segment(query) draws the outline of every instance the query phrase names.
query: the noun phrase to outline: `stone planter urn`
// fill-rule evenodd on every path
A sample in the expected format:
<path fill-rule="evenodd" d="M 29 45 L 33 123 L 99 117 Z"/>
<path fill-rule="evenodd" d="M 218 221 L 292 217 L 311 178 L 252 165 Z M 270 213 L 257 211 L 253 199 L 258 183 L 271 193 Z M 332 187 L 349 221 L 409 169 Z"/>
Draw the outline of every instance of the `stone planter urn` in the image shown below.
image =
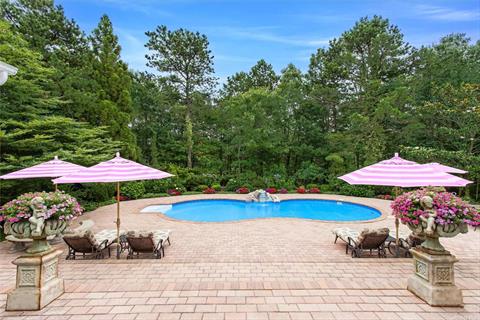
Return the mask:
<path fill-rule="evenodd" d="M 424 196 L 420 202 L 424 212 L 428 213 L 428 217 L 421 216 L 419 224 L 406 223 L 412 232 L 425 240 L 419 247 L 410 250 L 413 257 L 414 273 L 408 280 L 408 284 L 407 289 L 428 303 L 433 306 L 462 306 L 463 302 L 462 291 L 455 285 L 454 276 L 454 263 L 459 261 L 442 246 L 439 240 L 442 237 L 453 237 L 459 234 L 468 232 L 468 226 L 464 223 L 439 225 L 435 222 L 436 214 L 433 209 L 433 202 L 432 198 L 428 196 Z"/>
<path fill-rule="evenodd" d="M 16 287 L 7 294 L 6 311 L 13 311 L 37 310 L 41 309 L 59 296 L 64 292 L 64 283 L 63 279 L 58 278 L 58 258 L 63 251 L 53 249 L 47 241 L 47 236 L 58 235 L 63 233 L 67 226 L 67 222 L 63 220 L 51 219 L 46 220 L 44 200 L 40 197 L 34 197 L 31 202 L 32 215 L 27 221 L 11 222 L 5 222 L 5 234 L 14 236 L 19 239 L 32 239 L 32 245 L 25 251 L 27 252 L 12 262 L 17 266 Z"/>

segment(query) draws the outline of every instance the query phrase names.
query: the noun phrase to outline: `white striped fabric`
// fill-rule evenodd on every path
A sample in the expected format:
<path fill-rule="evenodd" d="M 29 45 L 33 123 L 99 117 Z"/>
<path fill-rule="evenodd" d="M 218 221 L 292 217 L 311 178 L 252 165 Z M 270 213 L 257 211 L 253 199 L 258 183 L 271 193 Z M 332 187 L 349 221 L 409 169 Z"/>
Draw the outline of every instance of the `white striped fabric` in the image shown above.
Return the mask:
<path fill-rule="evenodd" d="M 117 153 L 117 156 L 111 160 L 105 161 L 91 167 L 83 169 L 75 173 L 60 177 L 60 178 L 53 180 L 53 183 L 58 184 L 73 183 L 114 182 L 161 179 L 173 176 L 169 173 L 158 170 L 123 158 Z"/>
<path fill-rule="evenodd" d="M 357 185 L 377 185 L 386 186 L 409 187 L 435 186 L 456 187 L 464 186 L 472 182 L 450 174 L 435 166 L 418 164 L 414 162 L 402 159 L 396 154 L 393 158 L 365 167 L 340 177 L 339 178 L 350 184 Z"/>
<path fill-rule="evenodd" d="M 52 160 L 27 168 L 23 169 L 0 176 L 0 179 L 15 179 L 38 178 L 55 178 L 70 174 L 76 172 L 80 170 L 85 169 L 85 167 L 64 161 L 60 160 L 56 157 Z"/>
<path fill-rule="evenodd" d="M 439 163 L 429 163 L 424 165 L 429 166 L 435 169 L 435 170 L 442 171 L 448 173 L 464 174 L 468 172 L 467 171 L 444 165 L 443 165 Z"/>

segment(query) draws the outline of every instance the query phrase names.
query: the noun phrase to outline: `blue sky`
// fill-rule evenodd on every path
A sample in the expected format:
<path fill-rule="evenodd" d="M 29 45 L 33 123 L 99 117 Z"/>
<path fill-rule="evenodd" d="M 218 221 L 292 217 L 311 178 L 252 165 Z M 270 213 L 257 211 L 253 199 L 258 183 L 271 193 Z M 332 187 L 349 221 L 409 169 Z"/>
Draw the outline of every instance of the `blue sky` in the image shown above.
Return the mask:
<path fill-rule="evenodd" d="M 377 14 L 389 19 L 391 23 L 396 24 L 405 35 L 405 40 L 415 46 L 428 45 L 437 42 L 440 37 L 455 32 L 463 32 L 475 41 L 480 38 L 480 0 L 468 1 L 400 1 L 386 0 L 380 1 L 358 0 L 345 1 L 336 0 L 205 0 L 57 0 L 65 9 L 67 16 L 75 19 L 86 32 L 90 32 L 96 25 L 101 15 L 107 13 L 111 19 L 123 50 L 122 56 L 132 70 L 146 70 L 144 54 L 148 51 L 143 47 L 147 39 L 144 32 L 163 24 L 172 29 L 183 27 L 193 31 L 198 31 L 207 35 L 214 56 L 216 74 L 222 83 L 227 76 L 239 71 L 246 71 L 262 57 L 279 71 L 291 62 L 303 70 L 307 69 L 310 55 L 319 47 L 327 46 L 329 40 L 340 36 L 343 31 L 350 29 L 360 17 Z"/>

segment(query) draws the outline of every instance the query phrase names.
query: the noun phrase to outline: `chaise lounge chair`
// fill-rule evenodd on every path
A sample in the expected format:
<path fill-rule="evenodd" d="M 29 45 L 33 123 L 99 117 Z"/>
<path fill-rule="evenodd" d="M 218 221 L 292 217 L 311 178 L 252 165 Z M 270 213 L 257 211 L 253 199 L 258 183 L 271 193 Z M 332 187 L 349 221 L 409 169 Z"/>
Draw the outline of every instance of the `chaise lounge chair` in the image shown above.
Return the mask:
<path fill-rule="evenodd" d="M 334 243 L 336 243 L 339 238 L 343 240 L 346 244 L 346 252 L 347 254 L 350 248 L 352 257 L 360 257 L 364 250 L 369 250 L 371 255 L 373 250 L 377 250 L 378 256 L 381 257 L 386 257 L 385 242 L 389 236 L 389 228 L 373 229 L 375 230 L 365 229 L 361 232 L 348 228 L 337 228 L 332 231 L 335 235 L 335 239 Z"/>
<path fill-rule="evenodd" d="M 170 246 L 170 230 L 162 231 L 161 229 L 156 231 L 128 231 L 125 236 L 128 244 L 128 252 L 127 259 L 132 259 L 135 257 L 140 257 L 140 254 L 151 254 L 154 258 L 158 259 L 165 255 L 164 245 L 167 241 Z"/>
<path fill-rule="evenodd" d="M 111 257 L 110 247 L 116 240 L 117 234 L 116 230 L 103 230 L 95 234 L 90 229 L 82 230 L 78 232 L 68 233 L 63 236 L 63 239 L 68 246 L 69 251 L 66 260 L 76 259 L 78 252 L 85 258 L 100 259 L 105 257 L 105 253 L 108 252 L 108 257 Z"/>

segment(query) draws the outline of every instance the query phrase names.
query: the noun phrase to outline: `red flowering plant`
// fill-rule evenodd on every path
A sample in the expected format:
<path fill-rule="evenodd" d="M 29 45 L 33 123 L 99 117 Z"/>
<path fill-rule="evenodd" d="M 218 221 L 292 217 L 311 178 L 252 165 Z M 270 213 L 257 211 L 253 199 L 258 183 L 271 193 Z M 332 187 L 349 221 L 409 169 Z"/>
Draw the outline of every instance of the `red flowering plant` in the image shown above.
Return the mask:
<path fill-rule="evenodd" d="M 405 193 L 397 197 L 391 204 L 391 208 L 393 209 L 393 213 L 402 223 L 416 226 L 422 223 L 422 217 L 428 218 L 429 213 L 425 212 L 421 204 L 421 199 L 426 196 L 433 198 L 433 210 L 436 214 L 434 222 L 443 227 L 448 227 L 462 224 L 466 224 L 475 227 L 480 226 L 480 214 L 476 208 L 465 202 L 460 198 L 451 193 L 443 191 L 439 193 L 428 188 L 424 188 Z"/>
<path fill-rule="evenodd" d="M 308 191 L 308 192 L 313 194 L 318 193 L 316 194 L 320 193 L 320 189 L 316 187 L 312 188 L 311 187 Z"/>
<path fill-rule="evenodd" d="M 176 189 L 171 189 L 167 190 L 167 193 L 171 196 L 178 196 L 182 194 L 181 190 L 178 188 L 174 188 Z"/>
<path fill-rule="evenodd" d="M 281 188 L 279 191 L 279 193 L 283 194 L 287 194 L 288 192 L 289 191 L 285 188 Z"/>
<path fill-rule="evenodd" d="M 76 219 L 79 216 L 83 214 L 83 209 L 74 197 L 64 193 L 63 191 L 58 191 L 49 193 L 45 192 L 27 193 L 20 196 L 15 199 L 8 202 L 0 208 L 0 222 L 4 221 L 12 223 L 28 221 L 29 218 L 33 215 L 32 202 L 33 199 L 39 197 L 43 199 L 43 206 L 45 210 L 44 220 L 53 220 L 55 219 L 68 221 Z"/>
<path fill-rule="evenodd" d="M 306 191 L 305 187 L 301 186 L 297 188 L 296 191 L 296 192 L 300 194 L 304 194 L 307 193 L 307 189 Z"/>
<path fill-rule="evenodd" d="M 277 189 L 273 187 L 270 187 L 265 190 L 265 191 L 270 194 L 274 194 L 277 193 Z"/>
<path fill-rule="evenodd" d="M 249 189 L 245 187 L 241 187 L 237 189 L 236 192 L 236 193 L 241 194 L 245 194 L 249 193 Z"/>
<path fill-rule="evenodd" d="M 210 187 L 209 187 L 203 190 L 204 195 L 205 194 L 215 194 L 216 192 L 216 190 L 214 188 Z"/>

